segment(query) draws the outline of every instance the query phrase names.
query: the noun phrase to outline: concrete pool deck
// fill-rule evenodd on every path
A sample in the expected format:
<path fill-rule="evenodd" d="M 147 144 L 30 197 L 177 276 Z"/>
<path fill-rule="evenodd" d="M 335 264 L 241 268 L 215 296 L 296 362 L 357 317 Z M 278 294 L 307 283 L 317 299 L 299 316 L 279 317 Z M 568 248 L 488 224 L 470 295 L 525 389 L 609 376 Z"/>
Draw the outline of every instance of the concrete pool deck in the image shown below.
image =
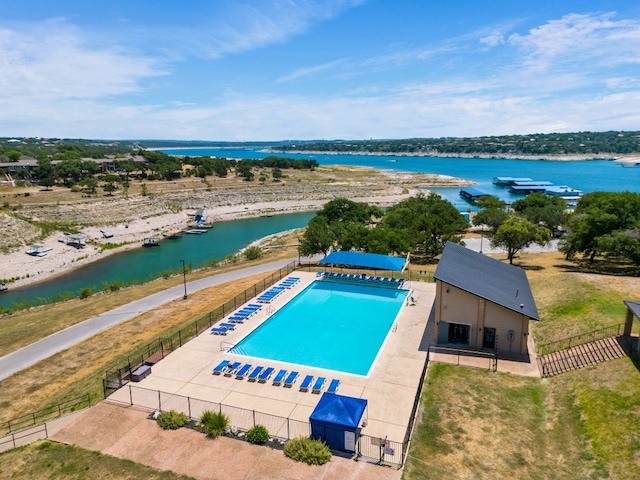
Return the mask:
<path fill-rule="evenodd" d="M 325 389 L 331 379 L 340 379 L 339 394 L 367 399 L 368 407 L 365 416 L 367 424 L 362 430 L 362 434 L 400 442 L 404 441 L 427 356 L 425 336 L 426 327 L 435 297 L 435 283 L 407 282 L 404 288 L 411 289 L 416 305 L 405 303 L 387 337 L 369 377 L 348 374 L 316 368 L 229 354 L 227 349 L 259 326 L 270 314 L 283 306 L 317 278 L 314 273 L 297 271 L 291 275 L 302 278 L 297 285 L 285 291 L 248 320 L 226 335 L 213 335 L 208 330 L 175 351 L 152 367 L 152 373 L 141 381 L 130 385 L 150 390 L 149 394 L 136 390 L 135 405 L 158 408 L 158 391 L 201 400 L 307 422 L 321 395 L 300 391 L 299 385 L 306 374 L 326 377 Z M 212 374 L 213 367 L 225 359 L 237 360 L 241 362 L 299 371 L 300 375 L 291 389 L 273 385 L 271 381 L 260 383 Z M 122 403 L 131 403 L 131 391 L 125 387 L 113 393 L 109 398 Z M 246 303 L 256 303 L 254 298 Z"/>

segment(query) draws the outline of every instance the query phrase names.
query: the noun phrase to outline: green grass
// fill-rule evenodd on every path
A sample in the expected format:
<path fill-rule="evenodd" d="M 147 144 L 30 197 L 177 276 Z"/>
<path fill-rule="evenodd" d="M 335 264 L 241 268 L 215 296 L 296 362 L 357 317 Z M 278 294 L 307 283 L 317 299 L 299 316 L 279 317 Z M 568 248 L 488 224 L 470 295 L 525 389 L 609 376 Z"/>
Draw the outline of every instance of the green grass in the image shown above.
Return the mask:
<path fill-rule="evenodd" d="M 421 399 L 421 416 L 414 432 L 403 476 L 404 480 L 425 479 L 479 478 L 504 479 L 635 479 L 640 478 L 640 463 L 637 456 L 640 451 L 640 358 L 619 359 L 542 381 L 538 379 L 441 364 L 430 364 Z"/>
<path fill-rule="evenodd" d="M 176 480 L 181 479 L 186 480 L 192 478 L 172 472 L 159 470 L 130 461 L 103 454 L 99 452 L 86 450 L 75 446 L 69 446 L 47 441 L 41 441 L 27 446 L 11 450 L 0 455 L 0 480 L 21 478 L 21 479 L 44 480 L 61 478 L 68 479 L 88 480 L 101 479 L 115 479 Z"/>

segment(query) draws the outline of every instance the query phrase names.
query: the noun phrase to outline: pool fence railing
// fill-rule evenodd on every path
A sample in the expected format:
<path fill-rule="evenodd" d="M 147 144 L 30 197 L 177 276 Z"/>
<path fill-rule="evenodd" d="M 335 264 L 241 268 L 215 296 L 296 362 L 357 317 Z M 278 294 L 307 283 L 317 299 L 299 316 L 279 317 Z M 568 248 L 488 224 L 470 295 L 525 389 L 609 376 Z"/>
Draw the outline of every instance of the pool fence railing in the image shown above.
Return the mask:
<path fill-rule="evenodd" d="M 196 421 L 206 410 L 226 415 L 229 419 L 230 435 L 244 438 L 246 432 L 256 425 L 263 425 L 267 430 L 271 438 L 281 445 L 293 438 L 311 436 L 311 426 L 310 422 L 283 417 L 258 411 L 161 391 L 142 387 L 129 383 L 123 387 L 128 393 L 128 401 L 109 398 L 111 402 L 149 409 L 150 415 L 154 412 L 166 412 L 172 410 L 186 414 L 189 419 Z M 355 456 L 358 460 L 387 466 L 399 469 L 403 465 L 408 446 L 408 439 L 402 442 L 361 434 L 357 436 Z"/>
<path fill-rule="evenodd" d="M 186 326 L 135 349 L 125 356 L 114 362 L 114 366 L 106 370 L 103 380 L 103 394 L 105 398 L 129 382 L 134 371 L 144 365 L 153 365 L 184 344 L 211 327 L 218 321 L 245 303 L 270 287 L 295 270 L 295 260 L 263 279 L 213 310 L 202 315 Z"/>

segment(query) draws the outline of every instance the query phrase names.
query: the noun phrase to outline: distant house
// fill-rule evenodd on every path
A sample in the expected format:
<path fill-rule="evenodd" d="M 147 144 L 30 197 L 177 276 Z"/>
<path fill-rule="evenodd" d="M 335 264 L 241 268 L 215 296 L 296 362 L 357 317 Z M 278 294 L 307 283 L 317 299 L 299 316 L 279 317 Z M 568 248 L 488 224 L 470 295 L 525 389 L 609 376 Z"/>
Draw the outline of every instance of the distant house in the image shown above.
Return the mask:
<path fill-rule="evenodd" d="M 447 242 L 434 275 L 436 282 L 435 318 L 437 344 L 480 350 L 489 350 L 493 352 L 528 355 L 527 343 L 530 320 L 540 320 L 525 272 L 521 269 L 473 251 L 455 243 Z"/>

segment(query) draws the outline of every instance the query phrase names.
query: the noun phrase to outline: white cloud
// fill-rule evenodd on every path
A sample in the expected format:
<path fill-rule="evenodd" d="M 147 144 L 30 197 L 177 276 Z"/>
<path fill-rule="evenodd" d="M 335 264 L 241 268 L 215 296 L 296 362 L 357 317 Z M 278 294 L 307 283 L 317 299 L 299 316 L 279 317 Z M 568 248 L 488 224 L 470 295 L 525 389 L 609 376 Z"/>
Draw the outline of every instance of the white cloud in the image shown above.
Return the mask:
<path fill-rule="evenodd" d="M 10 98 L 29 98 L 33 101 L 48 102 L 64 99 L 87 99 L 118 95 L 139 91 L 141 89 L 140 82 L 145 79 L 165 74 L 156 60 L 133 54 L 129 54 L 118 48 L 97 49 L 86 46 L 79 31 L 61 19 L 56 19 L 19 30 L 0 29 L 0 102 L 5 102 Z"/>
<path fill-rule="evenodd" d="M 616 20 L 613 12 L 602 15 L 571 14 L 530 30 L 526 35 L 514 34 L 509 37 L 510 44 L 519 47 L 525 56 L 524 62 L 530 71 L 540 73 L 559 68 L 565 68 L 591 70 L 595 67 L 611 67 L 640 61 L 640 22 L 633 20 Z"/>

